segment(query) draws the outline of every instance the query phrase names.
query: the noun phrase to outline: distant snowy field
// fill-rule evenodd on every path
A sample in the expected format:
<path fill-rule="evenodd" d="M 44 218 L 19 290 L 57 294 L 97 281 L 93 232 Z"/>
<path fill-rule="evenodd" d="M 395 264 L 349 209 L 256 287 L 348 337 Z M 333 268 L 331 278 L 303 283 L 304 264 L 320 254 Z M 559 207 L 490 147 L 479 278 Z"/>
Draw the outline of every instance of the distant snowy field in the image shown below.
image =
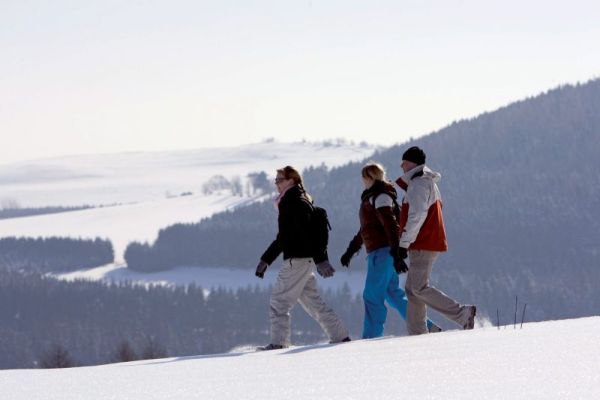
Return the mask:
<path fill-rule="evenodd" d="M 203 288 L 206 295 L 212 290 L 220 287 L 234 290 L 251 286 L 258 286 L 264 288 L 274 284 L 281 264 L 278 260 L 267 270 L 264 279 L 257 278 L 254 274 L 254 266 L 258 260 L 251 260 L 252 268 L 248 269 L 197 267 L 181 267 L 167 271 L 151 273 L 142 273 L 130 270 L 123 264 L 112 264 L 92 269 L 60 274 L 51 274 L 56 278 L 69 281 L 78 279 L 108 282 L 133 282 L 146 285 L 177 286 L 185 286 L 193 283 L 197 286 Z M 362 293 L 366 274 L 365 269 L 347 269 L 343 267 L 337 268 L 334 277 L 325 279 L 317 276 L 318 284 L 321 290 L 331 289 L 335 290 L 347 285 L 353 294 Z M 400 275 L 402 288 L 404 286 L 405 275 Z"/>
<path fill-rule="evenodd" d="M 333 345 L 323 344 L 266 352 L 242 352 L 217 355 L 175 358 L 60 370 L 0 370 L 0 392 L 3 398 L 14 400 L 100 400 L 113 399 L 130 400 L 251 399 L 264 400 L 295 399 L 512 399 L 600 399 L 600 347 L 598 343 L 600 317 L 525 324 L 522 329 L 486 327 L 468 331 L 453 331 L 414 337 L 390 337 Z"/>
<path fill-rule="evenodd" d="M 290 164 L 302 169 L 323 164 L 332 167 L 364 159 L 376 150 L 375 146 L 347 144 L 342 141 L 338 144 L 329 144 L 305 142 L 291 143 L 267 142 L 231 147 L 178 151 L 77 155 L 0 165 L 0 201 L 14 200 L 24 207 L 56 206 L 105 205 L 120 203 L 134 203 L 160 200 L 186 192 L 200 193 L 201 185 L 215 175 L 222 175 L 229 179 L 238 175 L 243 181 L 248 173 L 264 171 L 272 177 L 276 169 Z"/>
<path fill-rule="evenodd" d="M 376 147 L 343 143 L 331 145 L 305 142 L 293 143 L 265 142 L 235 147 L 152 153 L 134 153 L 76 156 L 37 160 L 0 166 L 0 202 L 18 204 L 23 207 L 98 205 L 120 205 L 57 214 L 0 220 L 0 237 L 13 236 L 41 237 L 56 236 L 91 238 L 98 237 L 110 239 L 114 244 L 117 263 L 122 263 L 124 250 L 130 241 L 151 242 L 155 240 L 160 229 L 179 222 L 186 223 L 196 222 L 215 213 L 262 199 L 253 195 L 232 196 L 228 191 L 204 196 L 201 190 L 203 184 L 217 174 L 229 179 L 239 177 L 244 187 L 247 173 L 265 171 L 272 179 L 276 169 L 289 164 L 302 169 L 323 164 L 332 167 L 367 158 L 375 151 Z M 186 191 L 194 194 L 181 197 Z"/>

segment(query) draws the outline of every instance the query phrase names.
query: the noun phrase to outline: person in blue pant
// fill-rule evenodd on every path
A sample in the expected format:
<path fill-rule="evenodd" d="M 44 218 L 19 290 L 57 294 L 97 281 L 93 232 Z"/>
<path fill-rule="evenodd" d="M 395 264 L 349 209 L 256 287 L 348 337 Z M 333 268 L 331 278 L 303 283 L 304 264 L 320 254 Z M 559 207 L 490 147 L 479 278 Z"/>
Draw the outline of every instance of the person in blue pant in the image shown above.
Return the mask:
<path fill-rule="evenodd" d="M 398 274 L 407 272 L 408 268 L 399 252 L 399 216 L 400 210 L 396 200 L 397 196 L 396 191 L 391 182 L 387 181 L 383 166 L 374 162 L 369 162 L 361 169 L 362 181 L 365 189 L 361 196 L 361 203 L 359 212 L 360 228 L 358 232 L 350 242 L 340 261 L 343 266 L 349 267 L 351 258 L 365 245 L 367 253 L 368 268 L 363 296 L 365 307 L 365 313 L 362 338 L 373 338 L 382 336 L 387 316 L 385 301 L 399 312 L 402 318 L 406 321 L 407 301 L 405 292 L 400 288 Z M 426 320 L 429 332 L 440 332 L 440 328 L 430 320 Z"/>

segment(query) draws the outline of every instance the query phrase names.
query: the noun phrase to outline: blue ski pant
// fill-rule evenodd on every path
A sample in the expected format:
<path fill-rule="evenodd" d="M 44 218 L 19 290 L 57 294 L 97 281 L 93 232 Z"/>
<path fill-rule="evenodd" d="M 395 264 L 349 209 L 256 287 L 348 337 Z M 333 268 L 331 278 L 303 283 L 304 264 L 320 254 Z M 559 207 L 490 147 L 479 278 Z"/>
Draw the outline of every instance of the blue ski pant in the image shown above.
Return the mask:
<path fill-rule="evenodd" d="M 385 301 L 399 312 L 402 318 L 406 321 L 407 306 L 408 302 L 404 290 L 400 288 L 398 275 L 394 269 L 392 256 L 389 254 L 390 248 L 384 247 L 371 252 L 367 255 L 368 268 L 363 297 L 365 307 L 365 311 L 362 338 L 374 338 L 383 336 L 384 325 L 387 317 L 387 308 L 385 305 Z M 428 318 L 427 323 L 428 329 L 433 324 Z"/>

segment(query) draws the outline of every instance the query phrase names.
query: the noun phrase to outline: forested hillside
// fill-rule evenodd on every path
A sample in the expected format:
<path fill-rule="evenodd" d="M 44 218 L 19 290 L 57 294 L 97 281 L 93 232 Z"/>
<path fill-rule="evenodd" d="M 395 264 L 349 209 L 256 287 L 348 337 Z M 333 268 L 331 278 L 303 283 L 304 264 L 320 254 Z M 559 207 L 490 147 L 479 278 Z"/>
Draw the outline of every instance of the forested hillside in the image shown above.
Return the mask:
<path fill-rule="evenodd" d="M 114 252 L 112 243 L 108 240 L 99 238 L 91 239 L 60 237 L 37 238 L 21 237 L 5 237 L 0 239 L 0 269 L 45 272 L 64 272 L 97 267 L 114 262 Z"/>
<path fill-rule="evenodd" d="M 268 305 L 269 287 L 249 287 L 235 291 L 214 288 L 207 297 L 203 288 L 193 286 L 172 288 L 122 284 L 107 285 L 103 283 L 79 281 L 71 282 L 58 281 L 35 273 L 22 273 L 0 269 L 0 369 L 15 368 L 56 367 L 56 359 L 70 360 L 69 365 L 89 365 L 137 359 L 225 352 L 242 345 L 263 345 L 269 343 Z M 363 305 L 360 296 L 353 296 L 347 287 L 336 291 L 326 291 L 325 297 L 351 330 L 354 339 L 361 334 Z M 297 306 L 293 312 L 292 339 L 295 344 L 312 343 L 326 339 L 319 325 Z M 391 315 L 386 334 L 398 334 L 405 331 L 397 315 Z"/>

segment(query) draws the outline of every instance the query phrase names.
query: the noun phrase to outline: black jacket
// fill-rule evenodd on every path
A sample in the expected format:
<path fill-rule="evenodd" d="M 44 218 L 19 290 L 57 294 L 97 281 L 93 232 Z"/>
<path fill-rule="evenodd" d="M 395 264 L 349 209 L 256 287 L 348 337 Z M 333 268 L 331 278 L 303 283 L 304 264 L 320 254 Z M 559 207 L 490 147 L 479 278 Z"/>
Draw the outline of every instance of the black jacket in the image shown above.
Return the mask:
<path fill-rule="evenodd" d="M 296 258 L 312 258 L 316 264 L 329 259 L 328 258 L 326 249 L 317 249 L 313 239 L 315 238 L 311 233 L 312 212 L 313 212 L 312 204 L 303 191 L 299 186 L 294 186 L 288 190 L 281 199 L 279 203 L 279 210 L 278 223 L 279 231 L 276 238 L 262 255 L 260 259 L 270 264 L 283 252 L 283 259 Z"/>

